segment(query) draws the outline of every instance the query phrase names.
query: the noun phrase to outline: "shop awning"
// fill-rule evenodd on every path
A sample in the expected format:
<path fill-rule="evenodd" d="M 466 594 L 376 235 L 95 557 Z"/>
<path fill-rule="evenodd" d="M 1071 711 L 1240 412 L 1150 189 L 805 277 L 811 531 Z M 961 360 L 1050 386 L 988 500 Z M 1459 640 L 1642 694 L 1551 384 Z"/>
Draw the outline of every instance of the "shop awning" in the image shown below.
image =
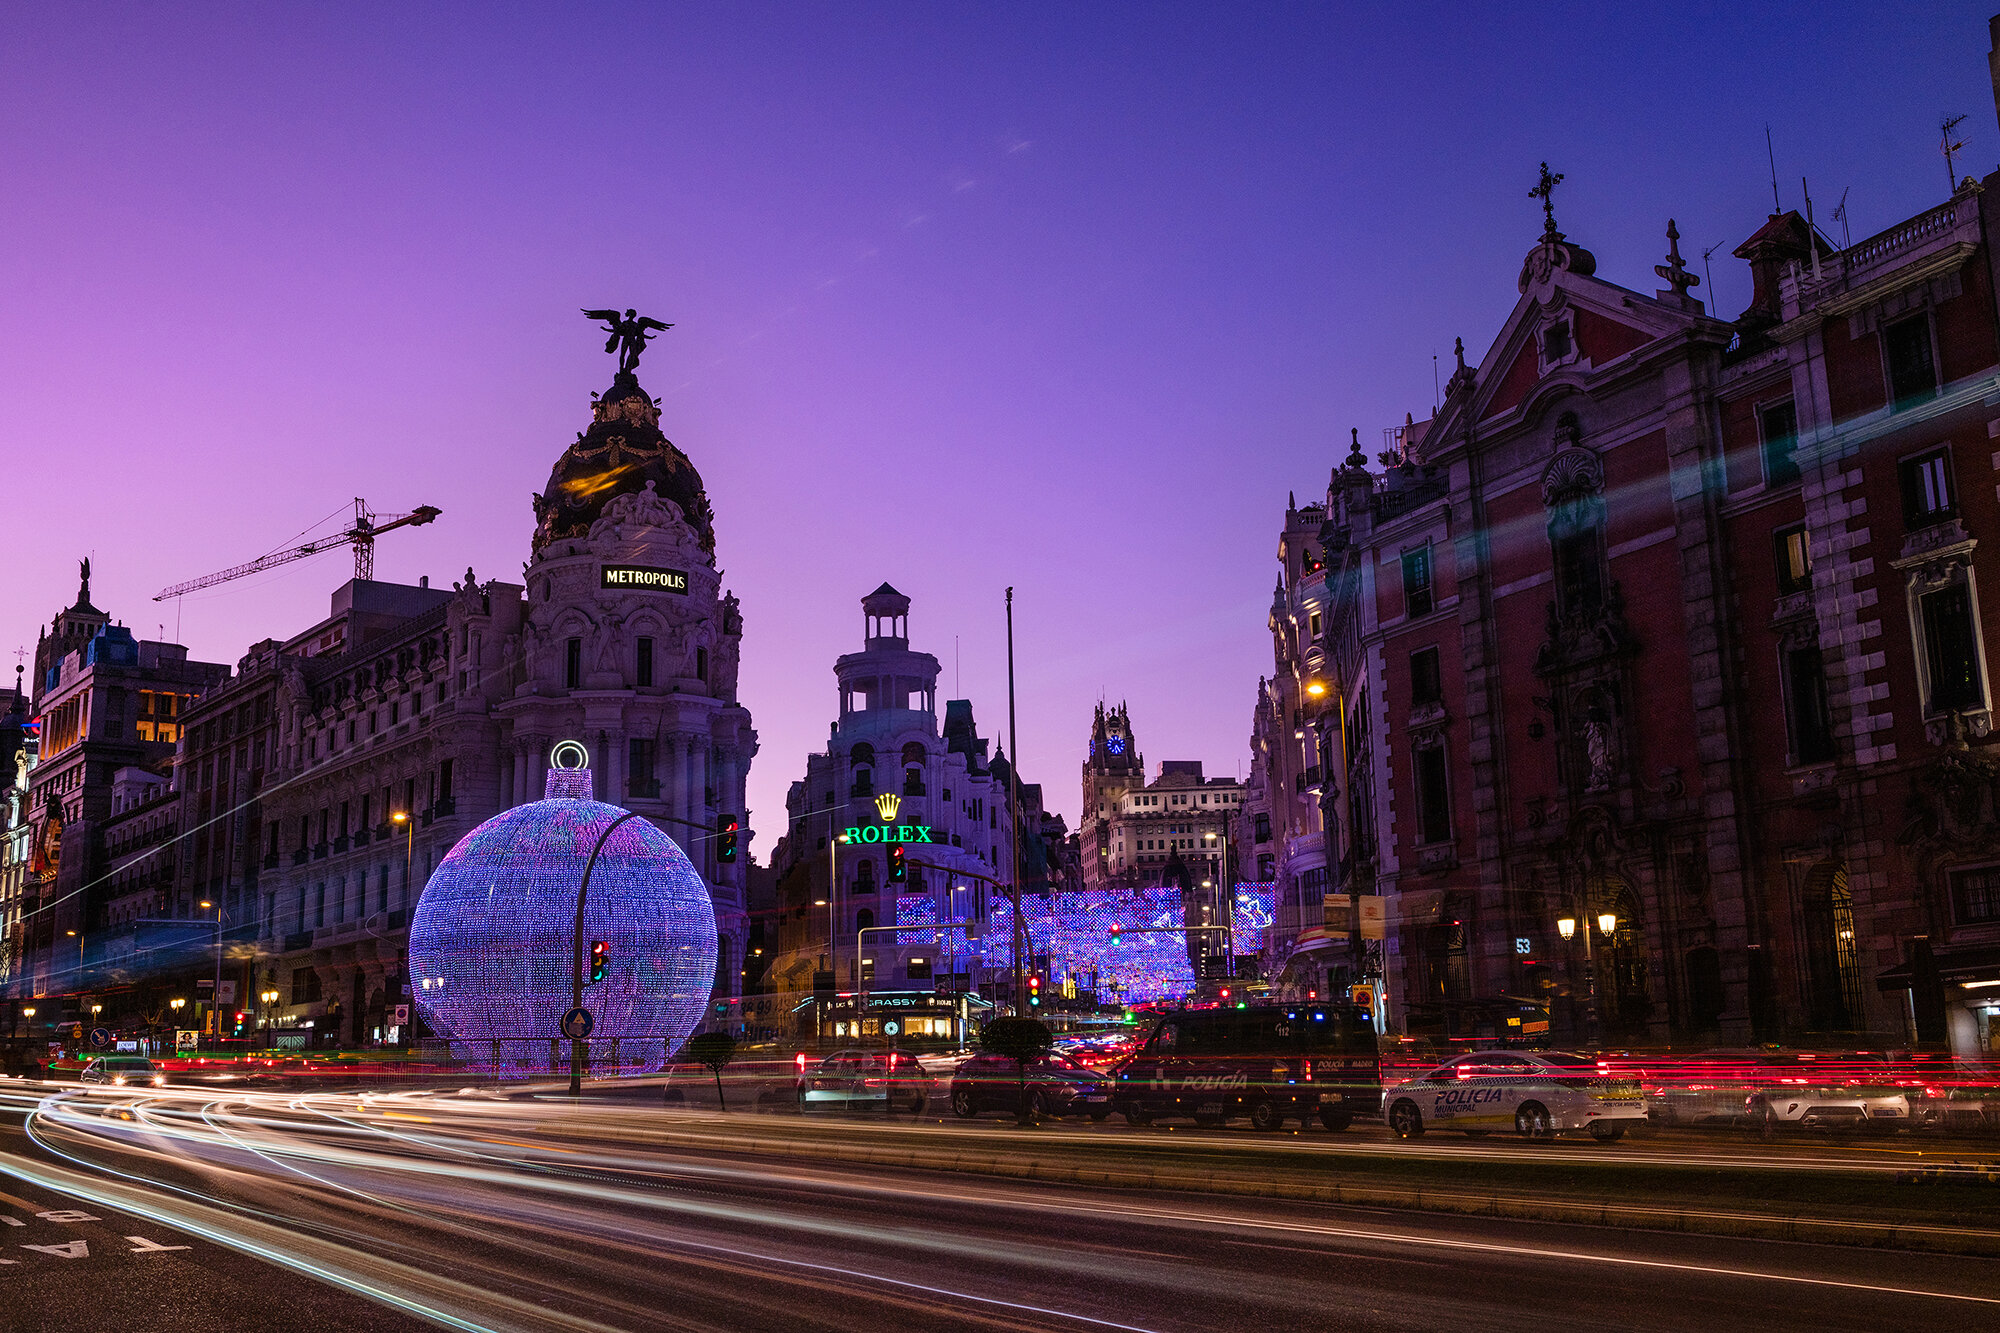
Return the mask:
<path fill-rule="evenodd" d="M 1972 980 L 2000 980 L 2000 944 L 1935 950 L 1935 964 L 1939 980 L 1953 982 Z M 1915 970 L 1910 960 L 1877 974 L 1878 990 L 1885 992 L 1909 989 L 1918 982 Z"/>

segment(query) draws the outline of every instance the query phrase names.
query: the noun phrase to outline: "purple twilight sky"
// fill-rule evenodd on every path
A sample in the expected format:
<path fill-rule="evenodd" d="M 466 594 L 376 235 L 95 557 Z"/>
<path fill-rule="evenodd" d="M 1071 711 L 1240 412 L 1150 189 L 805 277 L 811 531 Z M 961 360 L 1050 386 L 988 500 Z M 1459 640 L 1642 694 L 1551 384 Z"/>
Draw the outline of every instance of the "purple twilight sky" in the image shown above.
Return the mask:
<path fill-rule="evenodd" d="M 254 558 L 365 496 L 381 512 L 440 505 L 440 521 L 381 541 L 378 578 L 519 577 L 532 523 L 528 502 L 614 369 L 578 307 L 627 304 L 674 323 L 640 367 L 669 434 L 701 468 L 718 517 L 719 558 L 747 616 L 742 692 L 762 736 L 750 788 L 760 856 L 782 831 L 783 796 L 835 713 L 831 660 L 860 643 L 859 596 L 886 579 L 913 597 L 913 642 L 942 660 L 944 693 L 971 698 L 986 734 L 1005 736 L 1003 587 L 1015 585 L 1023 769 L 1073 821 L 1092 703 L 1128 699 L 1148 765 L 1186 756 L 1228 775 L 1243 765 L 1286 490 L 1315 496 L 1355 425 L 1372 456 L 1387 426 L 1431 409 L 1433 356 L 1481 355 L 1515 298 L 1514 275 L 1541 221 L 1527 191 L 1543 158 L 1565 174 L 1557 217 L 1610 280 L 1650 292 L 1671 214 L 1695 271 L 1711 245 L 1720 313 L 1747 303 L 1748 277 L 1728 254 L 1768 213 L 1767 121 L 1786 207 L 1809 178 L 1823 228 L 1844 190 L 1855 240 L 1944 199 L 1939 115 L 1967 111 L 1962 174 L 1996 161 L 1984 9 L 1962 5 L 1542 6 L 1227 4 L 18 6 L 0 24 L 0 431 L 12 504 L 0 623 L 10 653 L 74 595 L 77 557 L 95 558 L 94 601 L 146 637 L 178 632 L 197 658 L 234 662 L 248 643 L 309 625 L 350 570 L 344 550 L 169 605 L 148 600 L 162 585 Z"/>

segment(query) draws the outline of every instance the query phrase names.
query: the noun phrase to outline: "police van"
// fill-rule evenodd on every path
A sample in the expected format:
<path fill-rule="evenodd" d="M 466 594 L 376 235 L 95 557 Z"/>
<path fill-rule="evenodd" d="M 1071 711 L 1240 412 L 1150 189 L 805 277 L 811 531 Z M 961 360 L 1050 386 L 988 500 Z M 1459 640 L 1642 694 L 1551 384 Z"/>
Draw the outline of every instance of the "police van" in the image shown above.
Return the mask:
<path fill-rule="evenodd" d="M 1381 1102 L 1380 1066 L 1374 1027 L 1368 1013 L 1347 1004 L 1307 1003 L 1174 1010 L 1161 1014 L 1135 1054 L 1117 1069 L 1113 1103 L 1133 1125 L 1144 1125 L 1159 1117 L 1190 1117 L 1200 1126 L 1220 1125 L 1235 1116 L 1246 1116 L 1257 1130 L 1277 1129 L 1287 1120 L 1318 1119 L 1328 1130 L 1346 1130 L 1356 1115 L 1377 1115 Z"/>

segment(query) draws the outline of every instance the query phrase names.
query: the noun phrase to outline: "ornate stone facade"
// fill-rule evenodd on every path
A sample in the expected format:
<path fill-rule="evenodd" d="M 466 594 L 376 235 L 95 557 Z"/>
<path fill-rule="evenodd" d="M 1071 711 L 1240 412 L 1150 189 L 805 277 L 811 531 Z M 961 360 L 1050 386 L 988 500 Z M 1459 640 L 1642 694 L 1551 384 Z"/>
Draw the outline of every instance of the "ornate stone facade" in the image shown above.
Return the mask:
<path fill-rule="evenodd" d="M 692 464 L 659 433 L 657 408 L 628 374 L 593 404 L 593 425 L 560 458 L 543 495 L 523 585 L 467 577 L 449 591 L 357 582 L 337 593 L 333 617 L 290 640 L 265 668 L 283 681 L 279 750 L 285 770 L 264 787 L 259 987 L 280 992 L 271 1020 L 306 1043 L 399 1041 L 393 1011 L 407 1001 L 406 942 L 410 913 L 429 873 L 459 837 L 490 815 L 541 796 L 553 745 L 572 738 L 588 747 L 600 798 L 641 812 L 684 848 L 712 891 L 718 930 L 717 992 L 735 994 L 748 931 L 743 897 L 751 834 L 741 831 L 737 861 L 718 860 L 716 834 L 724 816 L 747 826 L 746 781 L 758 738 L 736 694 L 743 620 L 736 599 L 721 586 L 708 503 Z"/>

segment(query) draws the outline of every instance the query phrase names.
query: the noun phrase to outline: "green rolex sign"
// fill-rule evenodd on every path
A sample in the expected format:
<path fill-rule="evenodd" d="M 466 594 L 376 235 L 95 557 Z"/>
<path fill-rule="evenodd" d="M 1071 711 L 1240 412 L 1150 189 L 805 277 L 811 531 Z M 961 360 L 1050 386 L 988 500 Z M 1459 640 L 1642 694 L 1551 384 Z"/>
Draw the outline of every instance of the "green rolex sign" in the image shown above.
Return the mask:
<path fill-rule="evenodd" d="M 877 825 L 866 825 L 857 827 L 850 826 L 846 831 L 847 840 L 852 843 L 933 843 L 930 826 L 906 825 L 883 826 Z"/>

